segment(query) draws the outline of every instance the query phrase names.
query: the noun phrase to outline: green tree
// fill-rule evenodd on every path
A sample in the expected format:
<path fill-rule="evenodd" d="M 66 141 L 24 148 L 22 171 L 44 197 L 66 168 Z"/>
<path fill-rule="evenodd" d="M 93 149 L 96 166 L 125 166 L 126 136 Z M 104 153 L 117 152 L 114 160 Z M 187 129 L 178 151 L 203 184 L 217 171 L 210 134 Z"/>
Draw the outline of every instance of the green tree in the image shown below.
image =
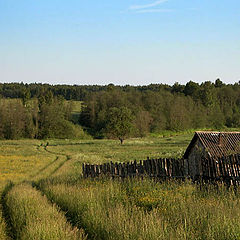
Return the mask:
<path fill-rule="evenodd" d="M 31 94 L 29 88 L 24 88 L 22 91 L 22 100 L 23 106 L 25 106 L 26 107 L 29 100 L 30 100 L 31 96 Z"/>
<path fill-rule="evenodd" d="M 181 85 L 177 82 L 175 82 L 173 86 L 172 85 L 172 89 L 171 92 L 174 93 L 183 93 L 185 89 L 185 86 L 183 85 Z"/>
<path fill-rule="evenodd" d="M 38 138 L 72 138 L 76 137 L 77 134 L 78 136 L 78 128 L 77 128 L 67 119 L 68 115 L 67 112 L 66 114 L 67 109 L 63 102 L 60 100 L 56 98 L 54 98 L 52 104 L 50 101 L 50 104 L 44 103 L 41 106 L 41 107 L 38 118 L 40 120 L 38 121 L 39 127 Z"/>
<path fill-rule="evenodd" d="M 217 80 L 216 78 L 215 84 L 214 84 L 216 88 L 220 88 L 224 86 L 224 83 L 218 78 Z"/>
<path fill-rule="evenodd" d="M 32 117 L 32 113 L 28 111 L 27 110 L 23 105 L 21 101 L 17 99 L 13 100 L 6 99 L 2 99 L 0 102 L 0 138 L 11 139 L 18 139 L 23 137 L 32 138 L 34 137 L 35 132 L 34 125 Z"/>
<path fill-rule="evenodd" d="M 199 84 L 192 81 L 189 81 L 186 85 L 184 89 L 184 93 L 186 96 L 190 96 L 196 101 L 199 97 L 199 92 L 200 88 Z"/>
<path fill-rule="evenodd" d="M 204 106 L 208 108 L 211 107 L 215 107 L 218 103 L 218 101 L 216 89 L 214 85 L 209 81 L 207 81 L 201 84 L 201 93 L 200 91 L 201 100 Z"/>
<path fill-rule="evenodd" d="M 152 118 L 149 112 L 147 111 L 142 111 L 144 110 L 140 111 L 139 111 L 136 116 L 135 123 L 136 131 L 136 135 L 142 138 L 143 137 L 144 137 L 148 134 L 150 129 L 150 125 L 152 121 Z"/>
<path fill-rule="evenodd" d="M 107 117 L 107 121 L 106 130 L 107 134 L 111 137 L 118 138 L 120 141 L 122 145 L 124 140 L 125 139 L 130 135 L 133 128 L 133 116 L 131 110 L 126 107 L 121 107 L 119 108 L 115 107 L 114 107 L 109 109 L 109 113 Z"/>
<path fill-rule="evenodd" d="M 192 100 L 185 97 L 177 96 L 172 100 L 169 110 L 168 129 L 176 131 L 183 130 L 184 130 L 190 127 L 190 112 L 187 107 L 189 102 Z"/>

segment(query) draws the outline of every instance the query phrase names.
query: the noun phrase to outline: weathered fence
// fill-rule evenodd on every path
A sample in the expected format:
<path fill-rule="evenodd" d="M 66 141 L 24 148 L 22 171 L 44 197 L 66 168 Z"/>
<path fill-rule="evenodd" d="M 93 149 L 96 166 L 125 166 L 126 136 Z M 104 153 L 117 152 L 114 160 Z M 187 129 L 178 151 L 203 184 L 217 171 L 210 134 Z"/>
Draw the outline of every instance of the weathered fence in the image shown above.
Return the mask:
<path fill-rule="evenodd" d="M 183 179 L 187 177 L 193 179 L 197 181 L 212 182 L 219 182 L 224 183 L 228 185 L 240 186 L 240 154 L 225 157 L 217 158 L 202 158 L 200 165 L 200 176 L 188 176 L 188 161 L 185 159 L 148 159 L 140 162 L 116 163 L 111 162 L 99 165 L 83 164 L 83 176 L 86 177 L 93 177 L 91 178 L 102 176 L 119 177 L 119 178 L 148 176 L 153 178 L 157 178 L 162 180 L 171 179 Z"/>
<path fill-rule="evenodd" d="M 132 162 L 124 163 L 112 163 L 114 162 L 106 163 L 101 165 L 97 165 L 83 164 L 83 177 L 95 177 L 103 175 L 107 175 L 113 177 L 118 177 L 123 178 L 127 177 L 146 176 L 165 179 L 172 178 L 184 178 L 185 174 L 184 161 L 183 159 L 148 159 L 137 163 L 136 161 Z"/>
<path fill-rule="evenodd" d="M 212 182 L 215 181 L 219 182 L 223 182 L 229 185 L 240 185 L 240 156 L 238 153 L 237 155 L 233 155 L 225 157 L 217 158 L 206 158 L 202 159 L 201 164 L 201 171 L 200 178 L 204 180 L 204 181 L 208 181 Z"/>

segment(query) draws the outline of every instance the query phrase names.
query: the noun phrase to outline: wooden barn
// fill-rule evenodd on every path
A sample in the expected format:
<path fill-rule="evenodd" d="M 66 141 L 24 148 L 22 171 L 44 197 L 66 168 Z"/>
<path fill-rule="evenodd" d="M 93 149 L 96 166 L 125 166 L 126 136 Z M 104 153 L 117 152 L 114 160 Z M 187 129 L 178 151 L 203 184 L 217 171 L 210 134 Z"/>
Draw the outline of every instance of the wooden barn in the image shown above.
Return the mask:
<path fill-rule="evenodd" d="M 225 157 L 233 154 L 240 153 L 240 132 L 221 132 L 199 131 L 195 133 L 195 134 L 192 140 L 186 150 L 183 158 L 188 160 L 188 175 L 192 177 L 193 179 L 201 175 L 202 175 L 202 158 L 213 157 L 211 158 Z"/>

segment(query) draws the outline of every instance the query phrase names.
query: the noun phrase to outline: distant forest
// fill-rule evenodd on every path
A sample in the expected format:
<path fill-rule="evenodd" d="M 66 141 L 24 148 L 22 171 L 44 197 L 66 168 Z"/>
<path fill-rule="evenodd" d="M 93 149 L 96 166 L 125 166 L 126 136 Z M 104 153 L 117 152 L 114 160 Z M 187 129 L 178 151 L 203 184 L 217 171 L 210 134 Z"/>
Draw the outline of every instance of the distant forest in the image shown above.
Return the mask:
<path fill-rule="evenodd" d="M 184 85 L 176 83 L 172 86 L 164 84 L 153 84 L 145 86 L 117 86 L 110 84 L 105 86 L 69 85 L 54 85 L 34 83 L 33 84 L 15 83 L 0 83 L 0 138 L 10 139 L 23 138 L 46 138 L 55 137 L 62 138 L 87 137 L 83 129 L 89 133 L 94 137 L 118 137 L 119 132 L 119 128 L 125 128 L 125 132 L 122 137 L 131 136 L 138 137 L 142 137 L 146 135 L 150 132 L 159 132 L 165 130 L 179 131 L 189 129 L 210 128 L 219 129 L 225 127 L 240 127 L 240 83 L 230 84 L 225 84 L 218 78 L 214 83 L 207 81 L 201 84 L 191 81 Z M 72 111 L 71 106 L 71 100 L 83 102 L 77 120 L 73 120 L 71 116 Z M 115 132 L 112 132 L 111 126 L 115 126 Z M 118 125 L 119 121 L 124 123 L 123 126 Z M 14 101 L 9 99 L 19 99 Z"/>

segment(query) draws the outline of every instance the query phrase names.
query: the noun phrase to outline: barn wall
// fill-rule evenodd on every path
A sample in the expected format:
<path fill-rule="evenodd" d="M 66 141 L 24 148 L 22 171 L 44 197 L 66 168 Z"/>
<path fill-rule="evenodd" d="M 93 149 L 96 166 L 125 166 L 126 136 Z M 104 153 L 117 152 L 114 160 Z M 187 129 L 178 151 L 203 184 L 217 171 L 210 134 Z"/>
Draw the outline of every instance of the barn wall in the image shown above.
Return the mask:
<path fill-rule="evenodd" d="M 204 147 L 200 141 L 201 140 L 197 139 L 196 143 L 195 143 L 190 152 L 188 157 L 189 165 L 189 175 L 194 179 L 201 174 L 202 171 L 201 166 L 201 158 L 206 156 L 207 155 Z"/>

